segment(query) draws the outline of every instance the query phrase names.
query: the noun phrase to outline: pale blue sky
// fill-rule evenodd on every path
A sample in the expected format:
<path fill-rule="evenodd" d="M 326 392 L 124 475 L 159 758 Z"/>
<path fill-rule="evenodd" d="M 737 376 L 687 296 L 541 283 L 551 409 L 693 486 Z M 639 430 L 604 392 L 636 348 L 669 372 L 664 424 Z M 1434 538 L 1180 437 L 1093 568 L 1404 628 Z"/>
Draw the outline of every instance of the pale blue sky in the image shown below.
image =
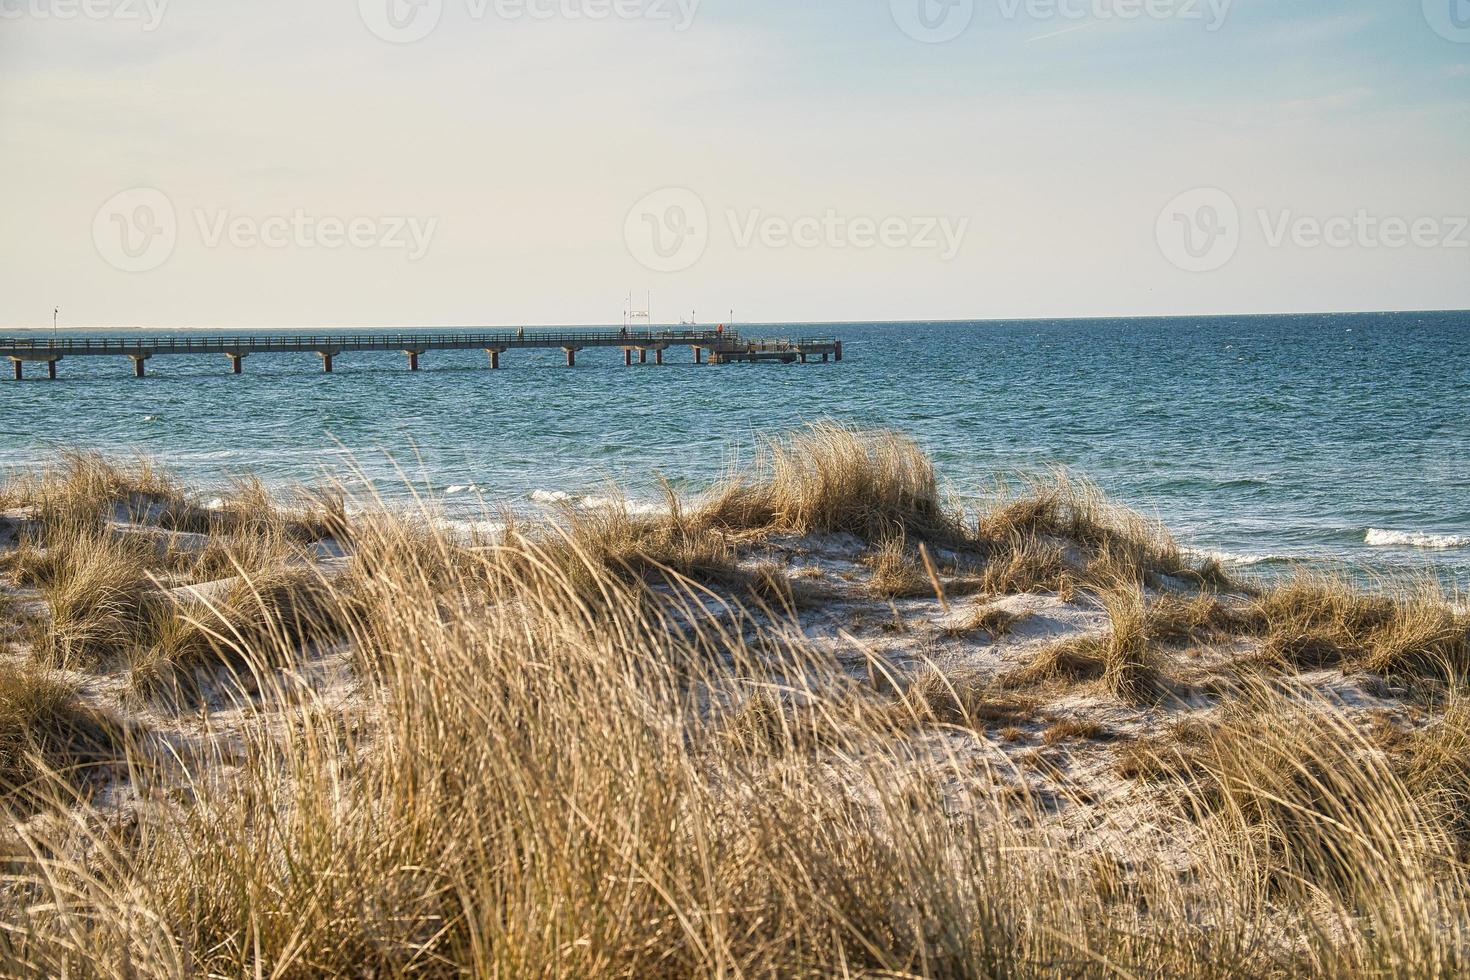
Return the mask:
<path fill-rule="evenodd" d="M 655 316 L 776 320 L 954 318 L 1470 307 L 1470 165 L 1470 0 L 1198 0 L 1199 19 L 1176 16 L 1099 20 L 1092 12 L 1142 0 L 1060 0 L 1081 17 L 1062 16 L 1048 0 L 978 0 L 967 28 L 943 44 L 905 34 L 891 0 L 822 4 L 767 0 L 703 0 L 682 32 L 647 0 L 622 0 L 636 16 L 604 19 L 499 17 L 492 0 L 444 0 L 433 30 L 412 43 L 389 43 L 370 28 L 389 0 L 89 0 L 91 13 L 57 19 L 83 0 L 0 0 L 0 326 L 41 326 L 59 304 L 64 324 L 194 326 L 616 322 L 628 291 L 652 291 Z M 1237 243 L 1206 271 L 1185 271 L 1169 237 L 1171 201 L 1196 187 L 1222 190 L 1237 210 Z M 666 187 L 693 194 L 705 212 L 699 247 L 664 272 L 637 240 L 640 202 L 652 199 L 662 221 Z M 142 189 L 160 192 L 173 214 L 173 240 L 126 272 L 112 236 L 126 234 Z M 1310 226 L 1361 213 L 1372 222 L 1422 222 L 1420 241 L 1394 247 L 1357 227 L 1339 248 L 1315 243 Z M 299 213 L 312 227 L 269 246 L 257 240 Z M 898 221 L 889 243 L 866 242 L 854 228 Z M 366 221 L 359 244 L 340 244 L 330 225 Z M 781 236 L 804 222 L 824 229 L 804 247 Z M 575 0 L 501 0 L 558 7 L 586 10 Z M 962 233 L 949 249 L 929 226 Z"/>

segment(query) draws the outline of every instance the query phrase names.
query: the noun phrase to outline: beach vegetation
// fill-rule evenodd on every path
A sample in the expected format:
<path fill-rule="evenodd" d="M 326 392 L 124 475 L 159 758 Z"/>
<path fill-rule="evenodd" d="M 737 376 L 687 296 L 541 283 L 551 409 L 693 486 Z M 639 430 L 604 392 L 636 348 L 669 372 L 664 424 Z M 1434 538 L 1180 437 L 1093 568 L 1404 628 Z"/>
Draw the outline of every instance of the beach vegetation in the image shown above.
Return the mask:
<path fill-rule="evenodd" d="M 1427 587 L 1370 589 L 1320 575 L 1241 583 L 1191 560 L 1153 521 L 1129 514 L 1074 477 L 1053 476 L 974 515 L 942 500 L 929 460 L 904 437 L 820 426 L 768 443 L 758 464 L 701 496 L 643 514 L 623 503 L 499 517 L 492 530 L 455 530 L 434 514 L 345 506 L 339 494 L 285 504 L 247 480 L 221 506 L 204 507 L 157 469 L 79 457 L 0 490 L 36 524 L 3 559 L 15 601 L 45 608 L 0 661 L 4 885 L 0 889 L 0 974 L 100 976 L 1156 976 L 1455 976 L 1470 966 L 1470 744 L 1464 615 Z M 1175 673 L 1204 647 L 1229 683 L 1186 693 Z M 984 585 L 952 608 L 938 583 L 940 566 Z M 209 538 L 158 548 L 140 528 Z M 1047 613 L 1016 630 L 1027 608 Z"/>

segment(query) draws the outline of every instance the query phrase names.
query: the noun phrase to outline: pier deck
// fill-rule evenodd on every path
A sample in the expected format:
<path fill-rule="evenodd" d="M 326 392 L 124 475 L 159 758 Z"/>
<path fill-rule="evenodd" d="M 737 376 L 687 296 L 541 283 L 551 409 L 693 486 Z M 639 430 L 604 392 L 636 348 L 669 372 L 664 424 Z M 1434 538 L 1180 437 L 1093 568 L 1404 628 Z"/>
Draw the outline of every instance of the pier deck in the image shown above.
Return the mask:
<path fill-rule="evenodd" d="M 49 379 L 57 378 L 57 363 L 68 357 L 124 357 L 132 360 L 134 376 L 144 378 L 146 361 L 156 356 L 213 354 L 228 357 L 233 374 L 242 374 L 245 357 L 257 354 L 288 353 L 315 353 L 320 357 L 324 372 L 332 373 L 335 359 L 344 353 L 398 351 L 407 357 L 409 370 L 419 370 L 421 356 L 435 350 L 485 350 L 492 369 L 500 369 L 502 355 L 518 350 L 563 350 L 569 367 L 575 367 L 577 353 L 583 349 L 612 348 L 623 350 L 625 365 L 632 365 L 635 351 L 641 364 L 654 352 L 656 364 L 664 364 L 664 351 L 674 347 L 689 347 L 696 363 L 722 364 L 742 362 L 807 363 L 810 358 L 842 361 L 842 341 L 835 338 L 747 339 L 732 331 L 673 329 L 609 330 L 554 330 L 428 331 L 392 334 L 328 332 L 306 335 L 267 334 L 243 336 L 205 333 L 171 336 L 73 336 L 43 339 L 0 338 L 0 357 L 12 361 L 14 379 L 23 380 L 25 363 L 45 363 Z"/>

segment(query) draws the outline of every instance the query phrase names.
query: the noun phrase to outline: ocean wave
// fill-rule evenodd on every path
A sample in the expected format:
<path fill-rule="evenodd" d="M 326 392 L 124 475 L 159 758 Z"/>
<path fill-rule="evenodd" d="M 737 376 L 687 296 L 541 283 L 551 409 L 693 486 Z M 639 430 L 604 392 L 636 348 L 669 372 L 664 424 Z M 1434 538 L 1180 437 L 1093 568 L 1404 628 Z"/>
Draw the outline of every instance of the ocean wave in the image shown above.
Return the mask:
<path fill-rule="evenodd" d="M 478 492 L 479 488 L 476 484 L 466 484 L 462 485 L 452 485 L 446 488 L 445 492 L 446 496 L 452 496 L 472 492 Z"/>
<path fill-rule="evenodd" d="M 1185 553 L 1186 557 L 1200 561 L 1216 561 L 1227 567 L 1245 568 L 1273 562 L 1286 560 L 1283 556 L 1268 554 L 1242 554 L 1220 551 L 1196 549 L 1186 549 Z"/>
<path fill-rule="evenodd" d="M 1443 534 L 1436 534 L 1425 532 L 1411 532 L 1377 529 L 1369 529 L 1366 535 L 1366 544 L 1370 546 L 1385 547 L 1408 547 L 1438 550 L 1470 547 L 1470 536 Z"/>
<path fill-rule="evenodd" d="M 604 510 L 621 508 L 631 515 L 648 516 L 666 513 L 668 508 L 665 504 L 646 501 L 640 501 L 617 497 L 590 494 L 578 496 L 563 491 L 537 490 L 530 495 L 531 501 L 545 505 L 570 505 L 583 510 Z"/>
<path fill-rule="evenodd" d="M 578 502 L 578 506 L 590 510 L 601 509 L 622 508 L 632 515 L 645 516 L 654 516 L 668 512 L 665 504 L 593 495 L 589 495 L 583 498 Z"/>
<path fill-rule="evenodd" d="M 474 520 L 439 517 L 434 519 L 433 523 L 448 534 L 454 540 L 462 544 L 497 538 L 505 532 L 507 526 L 503 521 L 493 520 Z"/>

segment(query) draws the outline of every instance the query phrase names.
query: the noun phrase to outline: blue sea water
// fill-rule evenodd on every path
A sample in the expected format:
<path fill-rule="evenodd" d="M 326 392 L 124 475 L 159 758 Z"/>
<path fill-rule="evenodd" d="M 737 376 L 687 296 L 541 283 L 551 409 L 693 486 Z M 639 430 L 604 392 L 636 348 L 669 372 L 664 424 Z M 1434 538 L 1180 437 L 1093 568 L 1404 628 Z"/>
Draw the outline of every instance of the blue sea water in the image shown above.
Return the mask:
<path fill-rule="evenodd" d="M 618 350 L 584 351 L 570 371 L 558 351 L 508 354 L 493 374 L 480 352 L 430 353 L 416 375 L 394 354 L 345 354 L 327 376 L 313 355 L 255 356 L 235 378 L 222 356 L 155 358 L 146 381 L 132 380 L 129 361 L 109 358 L 66 360 L 59 381 L 0 382 L 0 457 L 8 468 L 43 463 L 62 445 L 153 455 L 194 485 L 213 489 L 242 471 L 256 471 L 273 484 L 313 483 L 356 466 L 393 499 L 407 499 L 408 482 L 439 497 L 450 514 L 471 517 L 481 500 L 530 506 L 535 498 L 605 495 L 613 482 L 652 499 L 657 473 L 693 489 L 706 485 L 734 460 L 749 455 L 758 436 L 822 419 L 902 429 L 929 450 L 956 494 L 982 495 L 998 476 L 1065 466 L 1093 479 L 1116 499 L 1165 520 L 1185 545 L 1265 570 L 1298 560 L 1339 563 L 1372 573 L 1434 573 L 1459 590 L 1470 590 L 1470 313 L 1387 314 L 747 327 L 747 335 L 838 334 L 847 348 L 842 364 L 694 366 L 686 349 L 670 350 L 668 366 L 624 367 Z"/>

